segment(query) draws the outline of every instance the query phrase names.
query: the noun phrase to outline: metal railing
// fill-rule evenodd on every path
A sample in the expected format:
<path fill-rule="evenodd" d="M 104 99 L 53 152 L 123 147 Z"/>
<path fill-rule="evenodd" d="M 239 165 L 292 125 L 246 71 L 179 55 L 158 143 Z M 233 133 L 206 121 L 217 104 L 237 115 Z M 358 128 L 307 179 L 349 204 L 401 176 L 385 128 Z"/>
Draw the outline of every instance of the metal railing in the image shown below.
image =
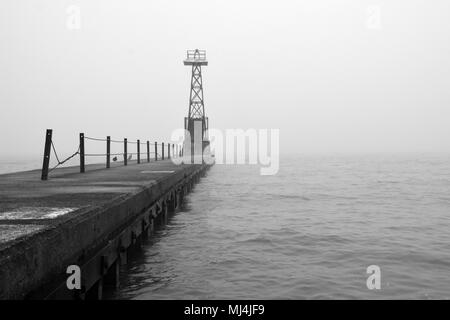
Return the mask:
<path fill-rule="evenodd" d="M 127 137 L 122 140 L 115 140 L 108 136 L 105 139 L 87 136 L 83 133 L 79 133 L 79 144 L 77 150 L 64 160 L 60 160 L 56 151 L 52 138 L 52 129 L 47 129 L 46 134 L 41 180 L 47 180 L 50 172 L 74 157 L 78 155 L 79 157 L 79 163 L 80 173 L 84 173 L 86 169 L 85 161 L 87 157 L 105 157 L 106 168 L 111 168 L 111 157 L 114 157 L 112 161 L 117 161 L 119 156 L 123 156 L 123 165 L 127 167 L 129 159 L 130 161 L 134 155 L 136 156 L 137 164 L 141 164 L 141 155 L 143 155 L 147 162 L 151 162 L 151 155 L 153 155 L 153 161 L 165 160 L 165 152 L 167 148 L 167 159 L 174 157 L 179 157 L 183 156 L 183 149 L 182 145 L 176 144 L 152 142 L 149 141 L 143 142 L 139 139 L 135 141 L 128 141 Z M 104 142 L 106 147 L 106 153 L 85 153 L 85 143 L 87 140 L 91 141 Z M 123 145 L 123 152 L 115 153 L 111 153 L 111 144 L 113 143 Z M 58 163 L 53 167 L 49 169 L 51 152 L 52 150 Z M 129 152 L 128 148 L 129 144 L 136 145 L 136 152 Z M 141 152 L 141 145 L 146 148 L 145 152 Z"/>
<path fill-rule="evenodd" d="M 206 60 L 206 50 L 187 50 L 187 55 L 186 60 L 191 60 L 195 61 L 200 60 Z"/>

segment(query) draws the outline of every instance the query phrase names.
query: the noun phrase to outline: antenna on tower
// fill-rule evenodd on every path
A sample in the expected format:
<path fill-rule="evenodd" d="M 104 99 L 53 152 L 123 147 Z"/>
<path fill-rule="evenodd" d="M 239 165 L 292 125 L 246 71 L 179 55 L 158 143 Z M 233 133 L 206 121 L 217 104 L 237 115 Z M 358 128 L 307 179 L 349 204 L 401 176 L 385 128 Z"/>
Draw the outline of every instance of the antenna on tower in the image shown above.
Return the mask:
<path fill-rule="evenodd" d="M 185 118 L 185 129 L 190 133 L 190 138 L 185 140 L 185 144 L 191 152 L 191 162 L 195 162 L 193 157 L 201 154 L 203 163 L 203 151 L 209 146 L 208 129 L 209 124 L 205 112 L 203 91 L 203 87 L 201 67 L 209 65 L 206 59 L 206 51 L 204 50 L 194 49 L 196 50 L 187 50 L 186 58 L 184 61 L 184 65 L 192 67 L 191 82 L 188 117 Z"/>

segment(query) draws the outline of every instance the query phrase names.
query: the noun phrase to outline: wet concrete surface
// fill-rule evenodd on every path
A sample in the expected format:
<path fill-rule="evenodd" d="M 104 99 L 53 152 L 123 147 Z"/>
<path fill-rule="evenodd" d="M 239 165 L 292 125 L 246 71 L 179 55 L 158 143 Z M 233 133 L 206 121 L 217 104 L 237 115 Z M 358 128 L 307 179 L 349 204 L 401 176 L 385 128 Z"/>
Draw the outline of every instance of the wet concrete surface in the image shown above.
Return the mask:
<path fill-rule="evenodd" d="M 136 164 L 136 162 L 127 164 L 129 166 L 117 165 L 107 170 L 103 164 L 87 165 L 85 173 L 80 173 L 78 167 L 59 168 L 51 172 L 47 181 L 40 181 L 41 170 L 38 170 L 0 175 L 0 245 L 6 242 L 42 229 L 65 216 L 69 216 L 82 209 L 88 209 L 95 206 L 100 206 L 118 197 L 134 193 L 189 166 L 187 165 L 174 165 L 170 159 L 164 161 Z"/>
<path fill-rule="evenodd" d="M 25 224 L 26 225 L 20 224 L 12 224 L 10 225 L 0 225 L 0 242 L 5 242 L 10 241 L 22 236 L 29 235 L 34 232 L 38 231 L 44 228 L 45 227 L 41 225 L 29 224 L 31 225 Z"/>

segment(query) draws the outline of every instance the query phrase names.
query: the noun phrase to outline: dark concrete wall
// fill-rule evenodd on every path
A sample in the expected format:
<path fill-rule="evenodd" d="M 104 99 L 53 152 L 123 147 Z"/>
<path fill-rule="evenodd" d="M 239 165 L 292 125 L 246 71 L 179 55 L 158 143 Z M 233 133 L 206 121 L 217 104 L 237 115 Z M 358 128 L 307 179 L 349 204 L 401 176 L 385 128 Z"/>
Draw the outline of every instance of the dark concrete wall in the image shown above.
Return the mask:
<path fill-rule="evenodd" d="M 104 247 L 118 236 L 121 230 L 134 221 L 167 193 L 185 183 L 208 168 L 202 165 L 191 165 L 146 187 L 134 194 L 119 196 L 105 205 L 97 207 L 91 207 L 75 212 L 68 217 L 53 225 L 49 226 L 40 232 L 24 237 L 10 245 L 0 251 L 0 299 L 23 299 L 30 293 L 50 283 L 60 281 L 68 265 L 73 264 L 85 263 L 88 259 L 94 256 L 99 249 Z"/>

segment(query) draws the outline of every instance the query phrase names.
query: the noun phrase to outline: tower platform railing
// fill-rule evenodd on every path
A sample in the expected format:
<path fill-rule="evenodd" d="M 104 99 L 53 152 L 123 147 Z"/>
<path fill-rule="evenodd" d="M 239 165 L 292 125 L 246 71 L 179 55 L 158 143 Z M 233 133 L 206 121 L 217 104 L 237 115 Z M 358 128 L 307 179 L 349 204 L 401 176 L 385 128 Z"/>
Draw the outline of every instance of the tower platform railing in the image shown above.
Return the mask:
<path fill-rule="evenodd" d="M 187 50 L 186 59 L 184 60 L 184 64 L 187 65 L 208 65 L 208 61 L 206 59 L 206 50 L 201 50 L 195 49 L 197 50 Z"/>

